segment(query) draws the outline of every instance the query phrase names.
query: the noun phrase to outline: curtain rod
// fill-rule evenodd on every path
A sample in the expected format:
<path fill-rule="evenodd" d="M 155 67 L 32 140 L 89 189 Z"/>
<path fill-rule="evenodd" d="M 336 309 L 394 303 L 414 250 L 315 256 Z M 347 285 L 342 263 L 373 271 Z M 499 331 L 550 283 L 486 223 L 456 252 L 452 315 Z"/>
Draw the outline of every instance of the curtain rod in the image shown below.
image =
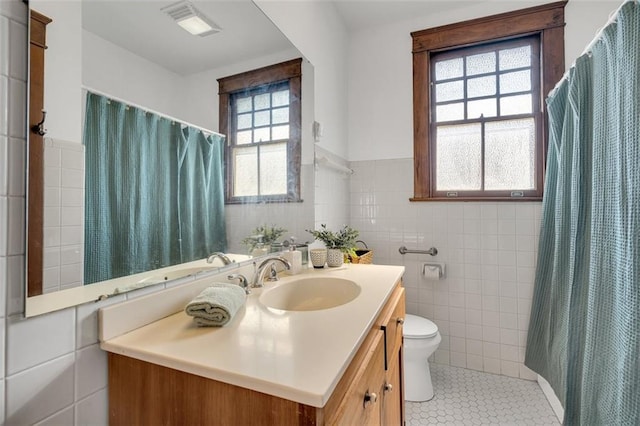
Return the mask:
<path fill-rule="evenodd" d="M 98 90 L 82 85 L 81 88 L 85 91 L 91 92 L 93 93 L 127 105 L 133 107 L 140 109 L 144 111 L 152 113 L 162 117 L 181 124 L 186 126 L 195 128 L 202 131 L 206 133 L 218 135 L 226 138 L 226 135 L 205 128 L 176 118 L 163 113 L 158 112 L 153 110 L 128 101 L 108 94 Z"/>
<path fill-rule="evenodd" d="M 634 2 L 639 4 L 639 0 L 624 0 L 614 11 L 609 14 L 607 21 L 596 33 L 594 37 L 590 43 L 588 43 L 579 57 L 590 54 L 595 44 L 600 40 L 605 29 L 617 21 L 618 15 L 622 8 L 628 3 Z M 557 90 L 561 84 L 568 76 L 571 69 L 575 67 L 577 59 L 573 61 L 571 66 L 566 70 L 561 78 L 547 96 L 549 96 Z"/>
<path fill-rule="evenodd" d="M 597 31 L 595 35 L 593 40 L 586 46 L 582 53 L 582 55 L 590 53 L 594 45 L 600 40 L 605 29 L 611 24 L 616 22 L 618 17 L 619 13 L 626 3 L 637 2 L 637 0 L 625 0 L 612 12 L 609 14 L 607 22 Z"/>
<path fill-rule="evenodd" d="M 324 166 L 349 175 L 353 174 L 354 172 L 352 169 L 342 165 L 326 156 L 322 155 L 316 155 L 315 161 L 316 165 L 320 166 Z"/>

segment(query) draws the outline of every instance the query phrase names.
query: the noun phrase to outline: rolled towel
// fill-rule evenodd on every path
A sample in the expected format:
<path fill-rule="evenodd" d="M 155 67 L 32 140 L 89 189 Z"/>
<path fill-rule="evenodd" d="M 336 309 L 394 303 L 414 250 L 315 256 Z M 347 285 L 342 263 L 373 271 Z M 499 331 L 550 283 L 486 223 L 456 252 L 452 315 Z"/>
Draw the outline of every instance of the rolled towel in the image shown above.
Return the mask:
<path fill-rule="evenodd" d="M 239 285 L 228 283 L 215 283 L 205 289 L 191 301 L 186 305 L 185 310 L 186 314 L 194 317 L 195 323 L 199 326 L 222 326 L 229 322 L 245 302 L 246 296 L 245 292 Z"/>

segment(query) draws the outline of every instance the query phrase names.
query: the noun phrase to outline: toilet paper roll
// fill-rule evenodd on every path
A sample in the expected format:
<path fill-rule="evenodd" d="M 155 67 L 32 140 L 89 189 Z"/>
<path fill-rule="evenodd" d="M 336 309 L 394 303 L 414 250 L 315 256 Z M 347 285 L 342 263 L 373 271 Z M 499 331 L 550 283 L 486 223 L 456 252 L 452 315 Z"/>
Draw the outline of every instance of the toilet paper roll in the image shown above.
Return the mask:
<path fill-rule="evenodd" d="M 437 264 L 429 264 L 425 263 L 423 266 L 423 274 L 426 279 L 433 280 L 438 280 L 442 279 L 443 275 L 443 265 Z"/>

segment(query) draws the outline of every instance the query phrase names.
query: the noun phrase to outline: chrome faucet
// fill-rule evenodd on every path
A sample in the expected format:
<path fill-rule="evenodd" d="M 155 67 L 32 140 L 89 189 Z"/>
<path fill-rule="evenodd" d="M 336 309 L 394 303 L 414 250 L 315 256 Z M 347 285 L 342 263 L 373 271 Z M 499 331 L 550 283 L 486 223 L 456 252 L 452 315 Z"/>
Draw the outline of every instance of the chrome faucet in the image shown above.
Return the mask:
<path fill-rule="evenodd" d="M 251 293 L 250 287 L 247 280 L 245 276 L 241 274 L 231 274 L 227 276 L 228 281 L 229 280 L 238 280 L 238 283 L 244 290 L 247 295 Z"/>
<path fill-rule="evenodd" d="M 222 261 L 224 265 L 228 265 L 233 262 L 228 256 L 221 252 L 216 252 L 214 253 L 213 253 L 207 257 L 206 261 L 208 264 L 212 264 L 214 262 L 215 258 L 220 258 Z"/>
<path fill-rule="evenodd" d="M 283 264 L 286 270 L 290 270 L 291 266 L 290 262 L 282 256 L 270 256 L 263 260 L 260 264 L 257 269 L 252 285 L 253 288 L 263 287 L 264 283 L 264 280 L 269 281 L 278 281 L 277 271 L 275 267 L 275 262 L 279 262 Z M 265 278 L 264 275 L 268 269 L 269 276 Z"/>

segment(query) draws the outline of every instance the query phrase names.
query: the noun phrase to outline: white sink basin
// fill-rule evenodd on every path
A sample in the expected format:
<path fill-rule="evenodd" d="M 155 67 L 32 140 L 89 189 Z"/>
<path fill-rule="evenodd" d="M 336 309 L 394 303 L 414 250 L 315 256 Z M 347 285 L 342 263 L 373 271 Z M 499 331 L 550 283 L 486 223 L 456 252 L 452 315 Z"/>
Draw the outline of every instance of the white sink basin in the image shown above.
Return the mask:
<path fill-rule="evenodd" d="M 296 311 L 310 311 L 328 309 L 345 304 L 355 299 L 361 293 L 361 288 L 355 282 L 340 278 L 326 277 L 318 278 L 303 278 L 282 284 L 274 288 L 263 293 L 259 299 L 262 304 L 268 307 L 281 310 Z"/>
<path fill-rule="evenodd" d="M 196 274 L 202 272 L 210 271 L 219 269 L 216 267 L 191 267 L 189 268 L 183 268 L 165 272 L 160 274 L 153 275 L 146 278 L 140 280 L 138 283 L 153 284 L 176 279 Z"/>

